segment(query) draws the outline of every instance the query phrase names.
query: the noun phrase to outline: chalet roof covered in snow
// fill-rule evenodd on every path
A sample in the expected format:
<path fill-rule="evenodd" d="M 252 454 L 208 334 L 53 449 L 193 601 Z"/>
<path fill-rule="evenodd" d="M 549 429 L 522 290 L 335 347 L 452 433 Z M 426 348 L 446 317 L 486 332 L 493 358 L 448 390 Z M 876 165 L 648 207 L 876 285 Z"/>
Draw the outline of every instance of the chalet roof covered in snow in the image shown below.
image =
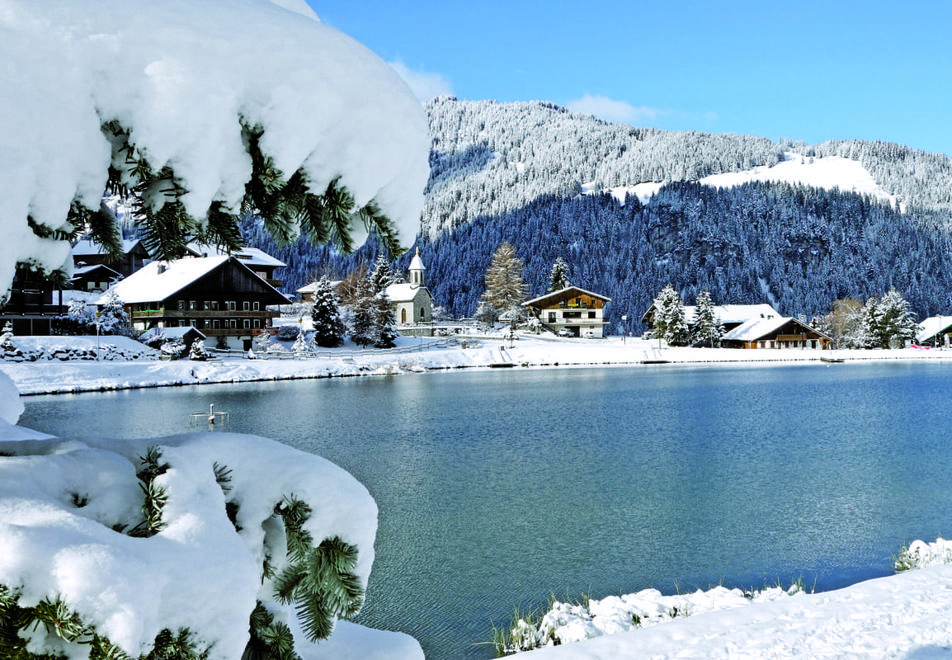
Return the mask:
<path fill-rule="evenodd" d="M 742 304 L 714 305 L 714 315 L 722 325 L 738 325 L 757 318 L 769 318 L 782 316 L 770 304 L 756 304 L 750 305 Z M 685 322 L 689 325 L 693 324 L 696 316 L 696 306 L 684 306 L 684 314 Z M 642 323 L 652 323 L 655 308 L 653 303 L 642 317 Z"/>
<path fill-rule="evenodd" d="M 246 265 L 251 266 L 285 267 L 287 264 L 257 248 L 247 246 L 236 252 L 230 254 Z M 229 256 L 228 251 L 218 246 L 199 243 L 195 242 L 191 242 L 186 247 L 189 253 L 197 257 Z"/>
<path fill-rule="evenodd" d="M 249 276 L 259 281 L 261 285 L 274 293 L 282 301 L 268 304 L 282 304 L 290 301 L 238 260 L 228 256 L 214 256 L 216 257 L 190 258 L 168 261 L 155 261 L 151 262 L 138 271 L 112 287 L 109 291 L 115 291 L 121 301 L 125 304 L 142 303 L 165 300 L 184 288 L 213 271 L 224 266 L 232 259 L 237 266 L 247 270 Z M 105 300 L 105 296 L 96 302 L 101 305 Z"/>
<path fill-rule="evenodd" d="M 916 339 L 916 343 L 925 343 L 930 342 L 938 335 L 948 332 L 952 325 L 952 315 L 936 316 L 927 318 L 918 324 Z"/>
<path fill-rule="evenodd" d="M 580 294 L 589 296 L 608 303 L 611 299 L 605 296 L 574 286 L 570 286 L 563 289 L 545 294 L 536 298 L 527 301 L 523 303 L 524 306 L 543 307 L 557 303 L 568 298 L 575 297 Z"/>

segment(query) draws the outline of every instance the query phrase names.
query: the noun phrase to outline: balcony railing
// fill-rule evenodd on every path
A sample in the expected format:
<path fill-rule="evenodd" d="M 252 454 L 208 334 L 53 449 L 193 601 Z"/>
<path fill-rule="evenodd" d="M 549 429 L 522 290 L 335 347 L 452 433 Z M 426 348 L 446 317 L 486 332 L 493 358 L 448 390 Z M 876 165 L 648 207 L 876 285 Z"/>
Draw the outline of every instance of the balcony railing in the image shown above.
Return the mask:
<path fill-rule="evenodd" d="M 134 319 L 165 318 L 181 319 L 190 318 L 199 319 L 230 318 L 275 318 L 279 316 L 279 312 L 265 309 L 261 310 L 189 310 L 167 309 L 151 309 L 138 311 L 134 310 L 130 314 Z"/>

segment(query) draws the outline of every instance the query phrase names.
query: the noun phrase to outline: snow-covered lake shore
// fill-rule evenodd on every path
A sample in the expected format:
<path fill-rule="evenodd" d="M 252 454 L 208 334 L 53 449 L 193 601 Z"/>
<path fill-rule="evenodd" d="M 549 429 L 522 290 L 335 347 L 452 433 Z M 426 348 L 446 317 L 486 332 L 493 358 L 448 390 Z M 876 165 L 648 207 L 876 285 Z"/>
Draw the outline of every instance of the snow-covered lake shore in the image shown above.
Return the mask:
<path fill-rule="evenodd" d="M 31 362 L 0 361 L 0 369 L 12 379 L 22 395 L 62 393 L 183 385 L 416 373 L 432 370 L 510 366 L 518 368 L 549 368 L 554 367 L 731 364 L 758 366 L 811 363 L 824 364 L 821 360 L 840 359 L 846 362 L 894 360 L 952 360 L 952 351 L 913 349 L 856 351 L 702 349 L 660 347 L 656 341 L 637 339 L 554 339 L 528 335 L 514 341 L 489 337 L 442 340 L 401 337 L 395 350 L 358 349 L 352 346 L 319 352 L 315 357 L 294 357 L 287 352 L 280 358 L 262 356 L 256 359 L 234 354 L 204 362 L 186 360 L 76 360 L 42 359 Z M 96 350 L 96 337 L 17 337 L 17 344 L 24 350 L 47 349 L 59 345 Z M 122 337 L 100 338 L 103 348 L 108 344 L 131 351 L 142 345 Z"/>
<path fill-rule="evenodd" d="M 531 651 L 525 655 L 556 658 L 676 657 L 839 658 L 952 658 L 952 566 L 942 564 L 860 583 L 841 590 L 762 601 L 743 602 L 723 609 L 701 607 L 700 602 L 711 599 L 711 593 L 683 596 L 689 616 L 679 616 L 662 624 L 627 630 L 617 622 L 619 596 L 603 599 L 600 614 L 566 611 L 560 622 L 563 637 L 580 641 Z M 821 358 L 853 361 L 944 361 L 952 359 L 952 351 L 913 349 L 890 351 L 828 351 L 700 349 L 659 348 L 657 342 L 616 338 L 599 340 L 522 338 L 512 342 L 495 338 L 477 338 L 441 343 L 403 337 L 398 351 L 355 350 L 351 347 L 306 358 L 254 359 L 235 355 L 208 361 L 137 359 L 105 361 L 44 359 L 32 362 L 0 362 L 0 370 L 11 378 L 22 394 L 57 393 L 211 383 L 245 382 L 265 380 L 408 374 L 440 369 L 485 368 L 511 363 L 516 368 L 611 366 L 658 369 L 715 364 L 757 367 L 816 363 L 817 368 L 838 368 L 837 364 L 821 362 Z M 96 348 L 96 338 L 22 338 L 16 338 L 22 349 L 36 350 L 60 343 L 76 348 Z M 101 344 L 115 343 L 120 353 L 126 340 L 102 337 Z M 415 657 L 418 647 L 406 649 L 403 657 Z"/>

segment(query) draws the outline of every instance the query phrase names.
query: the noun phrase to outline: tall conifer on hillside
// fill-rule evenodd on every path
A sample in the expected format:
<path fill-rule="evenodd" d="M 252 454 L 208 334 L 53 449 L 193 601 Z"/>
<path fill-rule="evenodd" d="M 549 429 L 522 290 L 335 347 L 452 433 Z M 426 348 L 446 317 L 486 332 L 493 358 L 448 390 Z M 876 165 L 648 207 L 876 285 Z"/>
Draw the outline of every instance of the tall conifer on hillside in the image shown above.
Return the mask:
<path fill-rule="evenodd" d="M 653 325 L 655 336 L 665 340 L 671 346 L 685 346 L 690 340 L 690 334 L 689 329 L 685 321 L 683 303 L 679 294 L 672 285 L 668 283 L 654 300 L 655 315 Z"/>
<path fill-rule="evenodd" d="M 567 274 L 568 272 L 568 266 L 564 259 L 560 256 L 554 261 L 550 274 L 548 292 L 559 291 L 566 288 L 570 285 Z"/>

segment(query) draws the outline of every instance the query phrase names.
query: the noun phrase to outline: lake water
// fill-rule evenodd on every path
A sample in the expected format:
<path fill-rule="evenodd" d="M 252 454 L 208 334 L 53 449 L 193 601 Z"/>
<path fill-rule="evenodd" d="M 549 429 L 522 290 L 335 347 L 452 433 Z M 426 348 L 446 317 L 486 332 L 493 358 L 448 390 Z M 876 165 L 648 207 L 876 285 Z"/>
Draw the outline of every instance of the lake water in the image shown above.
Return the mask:
<path fill-rule="evenodd" d="M 230 430 L 268 436 L 335 461 L 363 481 L 378 502 L 380 516 L 374 568 L 361 623 L 406 632 L 420 640 L 429 658 L 492 658 L 491 626 L 508 624 L 515 608 L 542 607 L 549 597 L 600 597 L 654 587 L 668 593 L 716 585 L 755 587 L 800 579 L 822 591 L 891 572 L 891 558 L 905 541 L 952 533 L 951 364 L 882 363 L 756 367 L 658 367 L 440 372 L 413 375 L 175 388 L 27 398 L 21 425 L 60 435 L 72 429 L 119 437 L 152 437 L 187 431 L 187 414 L 214 407 L 231 413 Z"/>

